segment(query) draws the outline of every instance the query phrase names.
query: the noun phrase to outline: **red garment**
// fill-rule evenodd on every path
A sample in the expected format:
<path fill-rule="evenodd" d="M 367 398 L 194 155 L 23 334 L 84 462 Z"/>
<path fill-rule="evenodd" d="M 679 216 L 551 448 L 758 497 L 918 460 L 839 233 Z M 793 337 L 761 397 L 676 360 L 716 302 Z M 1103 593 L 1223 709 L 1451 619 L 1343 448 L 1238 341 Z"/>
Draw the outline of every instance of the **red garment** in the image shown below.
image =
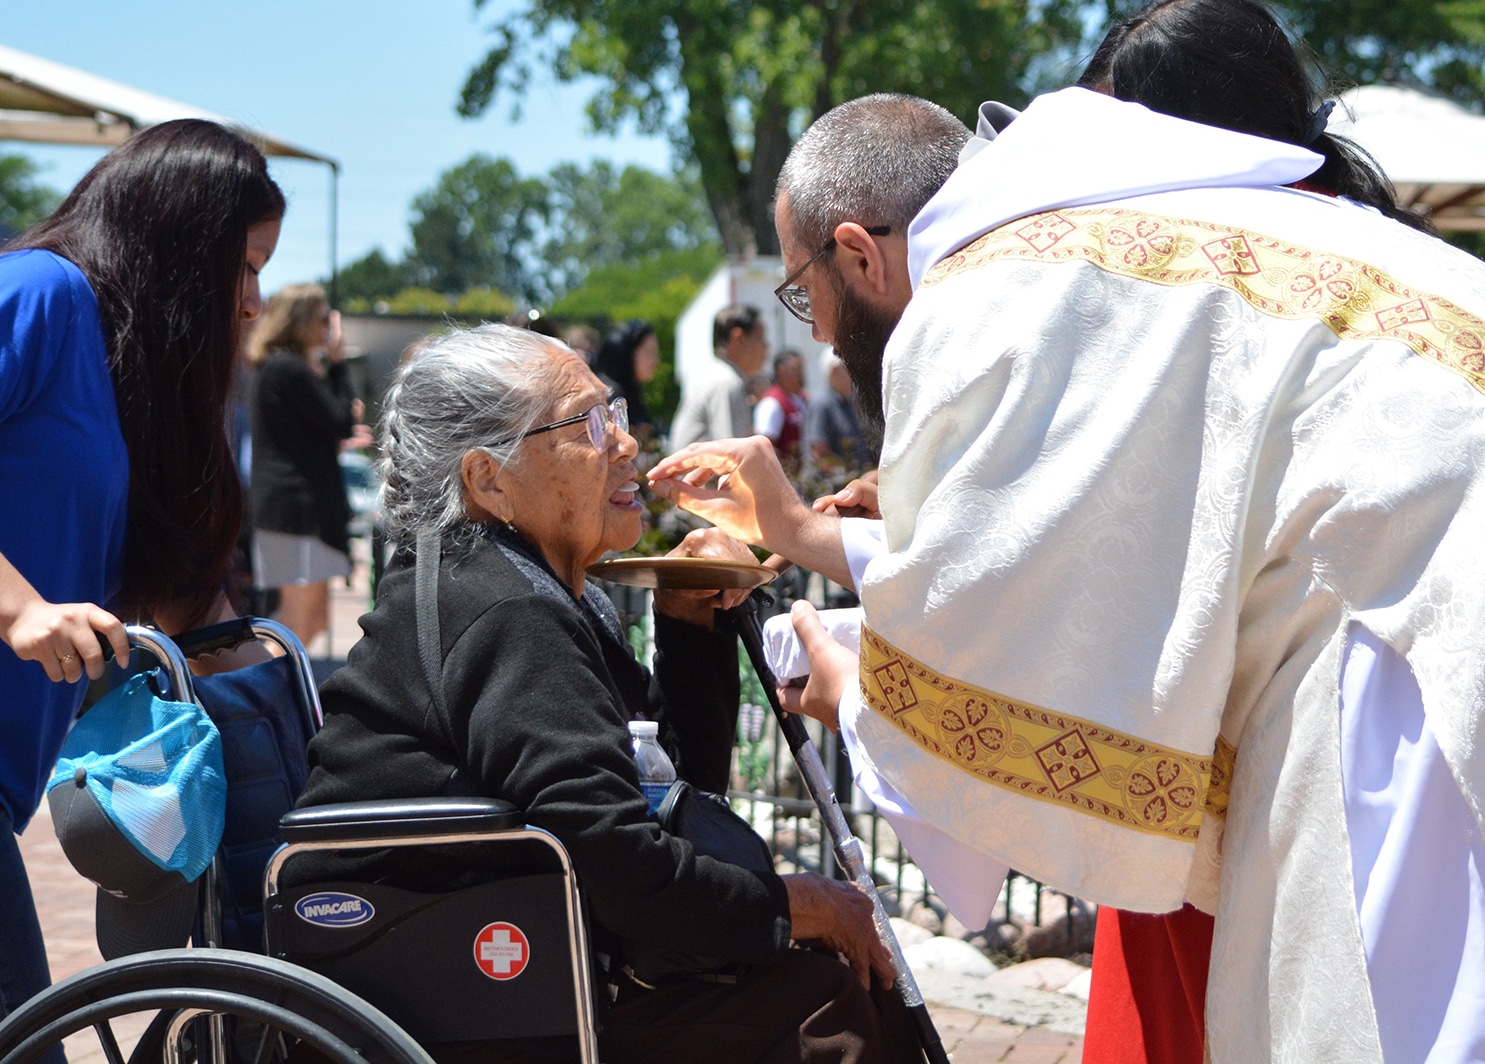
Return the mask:
<path fill-rule="evenodd" d="M 784 423 L 778 438 L 772 441 L 781 460 L 791 459 L 797 463 L 801 453 L 806 406 L 799 396 L 792 395 L 779 385 L 774 383 L 765 394 L 765 398 L 772 398 L 780 405 L 784 412 Z"/>
<path fill-rule="evenodd" d="M 1082 1059 L 1085 1064 L 1202 1064 L 1204 1057 L 1204 1010 L 1214 923 L 1213 918 L 1188 904 L 1179 911 L 1157 915 L 1127 912 L 1103 906 L 1098 913 L 1092 981 Z"/>

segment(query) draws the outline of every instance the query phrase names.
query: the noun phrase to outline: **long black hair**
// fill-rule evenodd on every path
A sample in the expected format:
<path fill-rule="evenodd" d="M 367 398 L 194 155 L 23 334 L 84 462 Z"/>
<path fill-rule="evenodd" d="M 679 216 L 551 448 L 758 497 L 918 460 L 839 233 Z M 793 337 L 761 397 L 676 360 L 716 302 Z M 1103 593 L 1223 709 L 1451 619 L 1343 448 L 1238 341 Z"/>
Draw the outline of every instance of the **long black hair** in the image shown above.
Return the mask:
<path fill-rule="evenodd" d="M 1293 42 L 1275 16 L 1254 0 L 1155 0 L 1110 29 L 1092 57 L 1077 84 L 1175 117 L 1306 147 L 1325 157 L 1324 165 L 1306 180 L 1313 186 L 1365 203 L 1412 227 L 1433 232 L 1430 222 L 1398 203 L 1392 185 L 1375 161 L 1355 143 L 1323 130 L 1330 86 L 1318 69 L 1313 79 Z"/>
<path fill-rule="evenodd" d="M 125 617 L 148 616 L 168 605 L 185 606 L 188 624 L 202 621 L 226 574 L 242 520 L 243 495 L 223 422 L 241 335 L 240 290 L 250 227 L 282 218 L 286 204 L 261 152 L 242 137 L 210 121 L 182 120 L 160 124 L 137 134 L 94 165 L 50 217 L 16 239 L 7 249 L 45 248 L 75 263 L 86 277 L 99 303 L 122 434 L 128 450 L 130 480 L 125 555 L 119 610 Z"/>
<path fill-rule="evenodd" d="M 643 385 L 636 380 L 634 365 L 636 350 L 646 337 L 654 334 L 654 328 L 642 319 L 632 319 L 614 328 L 606 335 L 595 356 L 592 367 L 595 373 L 605 380 L 614 396 L 623 396 L 628 402 L 630 425 L 636 427 L 654 424 L 643 395 Z"/>

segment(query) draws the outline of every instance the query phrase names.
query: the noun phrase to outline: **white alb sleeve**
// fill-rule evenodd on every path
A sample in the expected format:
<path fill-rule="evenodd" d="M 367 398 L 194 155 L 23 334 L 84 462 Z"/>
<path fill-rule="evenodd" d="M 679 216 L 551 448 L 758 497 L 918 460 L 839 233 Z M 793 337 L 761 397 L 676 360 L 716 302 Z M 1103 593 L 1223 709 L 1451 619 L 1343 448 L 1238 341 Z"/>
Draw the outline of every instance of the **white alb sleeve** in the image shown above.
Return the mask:
<path fill-rule="evenodd" d="M 867 566 L 875 558 L 887 552 L 883 522 L 868 518 L 842 518 L 841 523 L 841 539 L 852 582 L 852 590 L 859 590 Z"/>

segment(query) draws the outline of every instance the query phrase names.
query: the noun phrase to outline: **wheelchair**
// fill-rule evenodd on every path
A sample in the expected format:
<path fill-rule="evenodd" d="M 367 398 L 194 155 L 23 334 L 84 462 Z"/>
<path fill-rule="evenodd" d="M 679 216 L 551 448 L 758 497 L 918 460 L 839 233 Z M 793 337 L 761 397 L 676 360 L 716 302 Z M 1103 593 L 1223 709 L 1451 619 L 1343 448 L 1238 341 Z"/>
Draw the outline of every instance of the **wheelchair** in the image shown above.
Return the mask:
<path fill-rule="evenodd" d="M 170 640 L 152 629 L 129 627 L 130 646 L 155 661 L 159 694 L 200 703 L 223 732 L 229 788 L 227 827 L 216 861 L 202 878 L 196 947 L 154 951 L 113 960 L 58 983 L 0 1021 L 0 1064 L 31 1064 L 68 1038 L 91 1031 L 107 1064 L 270 1064 L 327 1059 L 335 1064 L 432 1064 L 440 1048 L 503 1043 L 586 1064 L 597 1062 L 593 959 L 576 874 L 558 839 L 524 823 L 519 809 L 494 799 L 454 797 L 347 803 L 293 811 L 292 803 L 308 772 L 302 744 L 322 720 L 308 659 L 293 632 L 271 620 L 243 619 Z M 421 890 L 343 877 L 357 857 L 402 855 L 416 862 L 460 859 L 478 853 L 478 882 Z M 253 640 L 275 644 L 284 656 L 222 676 L 241 681 L 193 680 L 186 661 Z M 127 1055 L 115 1030 L 116 1020 L 151 1016 Z M 264 751 L 292 762 L 264 772 Z M 273 821 L 279 843 L 261 839 L 265 819 Z M 265 952 L 243 948 L 257 934 Z"/>

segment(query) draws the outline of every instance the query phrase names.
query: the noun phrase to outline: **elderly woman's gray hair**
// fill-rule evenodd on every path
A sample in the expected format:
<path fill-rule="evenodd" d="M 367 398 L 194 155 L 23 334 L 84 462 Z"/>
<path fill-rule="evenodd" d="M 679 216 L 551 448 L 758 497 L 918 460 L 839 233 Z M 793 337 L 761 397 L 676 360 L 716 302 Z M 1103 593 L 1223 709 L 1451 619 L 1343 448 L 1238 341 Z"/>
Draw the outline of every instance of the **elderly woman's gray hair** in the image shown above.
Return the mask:
<path fill-rule="evenodd" d="M 503 463 L 513 461 L 518 442 L 495 445 L 534 428 L 552 402 L 547 362 L 556 352 L 571 353 L 562 343 L 530 331 L 496 324 L 455 330 L 439 336 L 400 367 L 384 402 L 379 434 L 382 451 L 378 472 L 382 487 L 382 515 L 387 532 L 396 543 L 411 543 L 422 529 L 448 530 L 466 521 L 461 469 L 465 453 L 481 448 Z"/>

